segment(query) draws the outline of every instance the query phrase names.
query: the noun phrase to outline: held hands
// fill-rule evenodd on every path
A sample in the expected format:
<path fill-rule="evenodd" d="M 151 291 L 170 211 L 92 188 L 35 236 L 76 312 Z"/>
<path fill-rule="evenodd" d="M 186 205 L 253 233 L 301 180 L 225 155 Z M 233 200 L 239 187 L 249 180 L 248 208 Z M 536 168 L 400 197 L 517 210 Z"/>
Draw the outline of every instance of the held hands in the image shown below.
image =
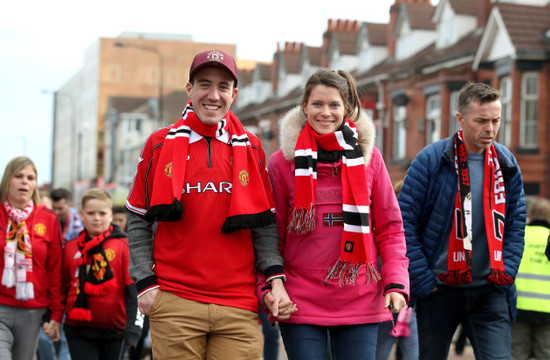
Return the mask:
<path fill-rule="evenodd" d="M 61 336 L 60 337 L 61 329 L 61 324 L 54 320 L 50 320 L 50 321 L 43 324 L 42 328 L 44 332 L 51 340 L 55 342 L 60 340 Z"/>
<path fill-rule="evenodd" d="M 264 307 L 275 317 L 279 320 L 285 320 L 289 318 L 292 314 L 298 310 L 296 305 L 291 300 L 288 295 L 281 279 L 274 279 L 271 283 L 272 291 L 267 293 L 262 300 Z"/>
<path fill-rule="evenodd" d="M 138 308 L 141 313 L 148 316 L 150 315 L 150 311 L 153 304 L 158 293 L 159 289 L 157 288 L 147 292 L 138 298 Z"/>
<path fill-rule="evenodd" d="M 385 300 L 384 307 L 385 309 L 389 309 L 390 312 L 395 313 L 399 313 L 402 308 L 406 305 L 406 301 L 404 296 L 402 293 L 398 292 L 390 292 L 385 295 Z"/>

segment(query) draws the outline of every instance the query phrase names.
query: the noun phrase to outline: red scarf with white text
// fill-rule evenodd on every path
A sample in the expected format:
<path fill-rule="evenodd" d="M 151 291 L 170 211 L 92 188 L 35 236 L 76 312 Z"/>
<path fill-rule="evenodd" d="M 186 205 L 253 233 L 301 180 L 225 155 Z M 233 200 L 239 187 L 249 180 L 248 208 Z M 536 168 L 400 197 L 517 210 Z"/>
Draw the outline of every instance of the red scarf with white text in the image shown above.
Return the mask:
<path fill-rule="evenodd" d="M 455 207 L 453 213 L 453 225 L 449 241 L 448 256 L 448 272 L 438 274 L 439 279 L 446 284 L 453 285 L 466 284 L 472 282 L 471 269 L 473 235 L 472 230 L 472 197 L 470 185 L 470 176 L 468 168 L 468 154 L 463 139 L 462 129 L 455 136 L 455 165 L 458 174 L 459 186 L 455 198 Z M 491 272 L 487 279 L 489 283 L 497 285 L 509 285 L 513 283 L 513 279 L 505 273 L 502 252 L 502 244 L 504 235 L 505 215 L 505 186 L 494 143 L 489 148 L 485 150 L 484 163 L 483 202 L 485 227 L 490 257 L 490 264 Z"/>
<path fill-rule="evenodd" d="M 370 250 L 373 241 L 369 221 L 370 197 L 368 191 L 364 157 L 358 142 L 358 135 L 356 125 L 351 121 L 346 119 L 342 130 L 324 135 L 317 134 L 307 122 L 299 136 L 295 150 L 295 205 L 288 228 L 289 231 L 302 234 L 312 231 L 315 227 L 315 193 L 317 178 L 317 145 L 327 151 L 343 151 L 341 176 L 344 226 L 341 242 L 341 252 L 334 265 L 329 269 L 329 273 L 323 280 L 323 285 L 328 285 L 331 279 L 339 279 L 340 286 L 355 284 L 361 265 L 366 264 L 367 283 L 374 283 L 381 279 L 374 257 Z"/>
<path fill-rule="evenodd" d="M 236 230 L 263 226 L 275 223 L 274 206 L 270 187 L 264 187 L 258 158 L 242 125 L 235 115 L 230 110 L 220 122 L 215 125 L 204 125 L 194 111 L 190 101 L 183 112 L 182 117 L 172 126 L 165 139 L 154 176 L 154 180 L 151 206 L 145 217 L 150 220 L 171 221 L 177 221 L 181 219 L 184 210 L 180 200 L 183 190 L 186 167 L 186 162 L 191 130 L 202 136 L 215 138 L 223 135 L 228 131 L 232 148 L 233 175 L 230 204 L 227 217 L 222 228 L 222 233 L 230 233 Z"/>

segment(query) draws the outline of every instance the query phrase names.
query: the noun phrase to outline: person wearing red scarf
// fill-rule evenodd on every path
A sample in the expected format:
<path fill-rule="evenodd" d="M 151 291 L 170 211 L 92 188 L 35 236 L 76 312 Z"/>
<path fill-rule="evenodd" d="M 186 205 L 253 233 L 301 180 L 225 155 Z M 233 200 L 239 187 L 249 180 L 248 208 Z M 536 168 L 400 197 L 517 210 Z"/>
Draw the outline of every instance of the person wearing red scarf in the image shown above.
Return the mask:
<path fill-rule="evenodd" d="M 177 122 L 153 133 L 144 146 L 139 160 L 137 173 L 126 203 L 129 212 L 127 228 L 130 248 L 130 273 L 137 283 L 139 311 L 149 316 L 154 358 L 205 357 L 235 359 L 258 359 L 261 355 L 262 335 L 258 325 L 258 300 L 254 293 L 257 270 L 269 280 L 274 296 L 268 305 L 272 313 L 284 317 L 295 310 L 284 288 L 282 260 L 278 253 L 277 230 L 270 184 L 266 169 L 265 155 L 260 140 L 246 130 L 230 109 L 237 93 L 237 68 L 233 57 L 220 50 L 207 50 L 196 55 L 190 69 L 187 91 L 190 99 Z"/>
<path fill-rule="evenodd" d="M 14 158 L 7 164 L 0 186 L 0 242 L 3 247 L 3 256 L 0 256 L 0 268 L 2 272 L 2 281 L 0 288 L 0 359 L 34 359 L 41 325 L 45 334 L 55 341 L 60 340 L 60 325 L 62 321 L 63 313 L 61 286 L 61 267 L 62 245 L 60 228 L 55 213 L 40 204 L 40 198 L 37 187 L 37 170 L 31 159 L 23 156 Z"/>
<path fill-rule="evenodd" d="M 410 267 L 412 297 L 416 304 L 420 359 L 446 359 L 456 327 L 462 323 L 477 358 L 490 359 L 510 359 L 511 325 L 515 310 L 516 297 L 514 280 L 523 252 L 525 217 L 525 203 L 522 178 L 517 162 L 510 151 L 495 141 L 500 125 L 502 104 L 500 92 L 484 83 L 468 83 L 461 89 L 458 99 L 457 121 L 461 128 L 455 135 L 427 146 L 417 156 L 407 172 L 399 199 L 404 221 Z"/>
<path fill-rule="evenodd" d="M 375 131 L 373 121 L 362 111 L 354 80 L 347 72 L 320 69 L 307 80 L 301 105 L 288 112 L 281 121 L 281 149 L 272 155 L 268 164 L 268 172 L 272 183 L 279 230 L 281 252 L 283 256 L 287 291 L 298 310 L 287 319 L 271 316 L 272 320 L 278 320 L 286 351 L 290 359 L 327 359 L 327 332 L 334 359 L 374 359 L 379 322 L 391 320 L 392 314 L 400 311 L 408 299 L 408 263 L 405 253 L 405 242 L 400 212 L 387 170 L 380 153 L 375 147 Z M 272 297 L 266 284 L 259 283 L 256 291 L 268 301 Z M 378 255 L 384 263 L 379 268 Z"/>
<path fill-rule="evenodd" d="M 129 258 L 128 244 L 126 236 L 117 225 L 112 224 L 112 199 L 104 189 L 93 188 L 86 191 L 82 197 L 81 218 L 85 228 L 77 238 L 67 242 L 63 251 L 63 290 L 66 295 L 64 328 L 71 357 L 74 360 L 85 359 L 119 360 L 123 349 L 124 342 L 136 346 L 141 328 L 137 320 L 137 303 L 135 287 L 128 272 Z"/>

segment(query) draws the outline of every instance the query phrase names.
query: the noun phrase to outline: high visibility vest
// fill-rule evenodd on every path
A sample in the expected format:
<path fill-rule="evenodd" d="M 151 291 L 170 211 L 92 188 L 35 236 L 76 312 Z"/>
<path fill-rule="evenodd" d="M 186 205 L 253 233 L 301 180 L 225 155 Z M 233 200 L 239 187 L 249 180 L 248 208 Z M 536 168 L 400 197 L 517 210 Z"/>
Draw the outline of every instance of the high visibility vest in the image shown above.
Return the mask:
<path fill-rule="evenodd" d="M 516 277 L 517 295 L 517 308 L 523 310 L 550 313 L 550 262 L 545 254 L 550 229 L 543 226 L 527 226 L 525 230 L 525 244 L 523 256 Z"/>

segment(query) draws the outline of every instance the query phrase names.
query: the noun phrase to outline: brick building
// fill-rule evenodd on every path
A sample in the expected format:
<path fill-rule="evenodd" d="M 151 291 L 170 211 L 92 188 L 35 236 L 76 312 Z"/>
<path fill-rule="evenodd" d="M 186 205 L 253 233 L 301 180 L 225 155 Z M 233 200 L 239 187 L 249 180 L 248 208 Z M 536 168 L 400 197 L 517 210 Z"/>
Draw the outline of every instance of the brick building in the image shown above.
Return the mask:
<path fill-rule="evenodd" d="M 501 90 L 503 94 L 502 122 L 498 140 L 513 151 L 523 172 L 526 195 L 550 197 L 550 157 L 548 143 L 550 136 L 549 86 L 550 82 L 550 2 L 546 0 L 501 1 L 497 0 L 440 0 L 435 7 L 427 0 L 396 0 L 389 10 L 390 18 L 389 24 L 359 23 L 354 20 L 329 20 L 321 48 L 311 48 L 304 44 L 288 43 L 274 54 L 272 78 L 273 95 L 259 103 L 250 102 L 234 109 L 243 123 L 256 129 L 263 137 L 268 155 L 278 149 L 278 119 L 291 108 L 299 104 L 305 79 L 320 66 L 345 70 L 354 74 L 361 96 L 363 106 L 372 116 L 377 126 L 377 145 L 381 150 L 394 183 L 403 178 L 408 167 L 418 151 L 428 144 L 451 135 L 458 130 L 456 118 L 458 90 L 468 81 L 485 82 Z M 253 83 L 240 83 L 240 87 L 255 86 Z"/>

